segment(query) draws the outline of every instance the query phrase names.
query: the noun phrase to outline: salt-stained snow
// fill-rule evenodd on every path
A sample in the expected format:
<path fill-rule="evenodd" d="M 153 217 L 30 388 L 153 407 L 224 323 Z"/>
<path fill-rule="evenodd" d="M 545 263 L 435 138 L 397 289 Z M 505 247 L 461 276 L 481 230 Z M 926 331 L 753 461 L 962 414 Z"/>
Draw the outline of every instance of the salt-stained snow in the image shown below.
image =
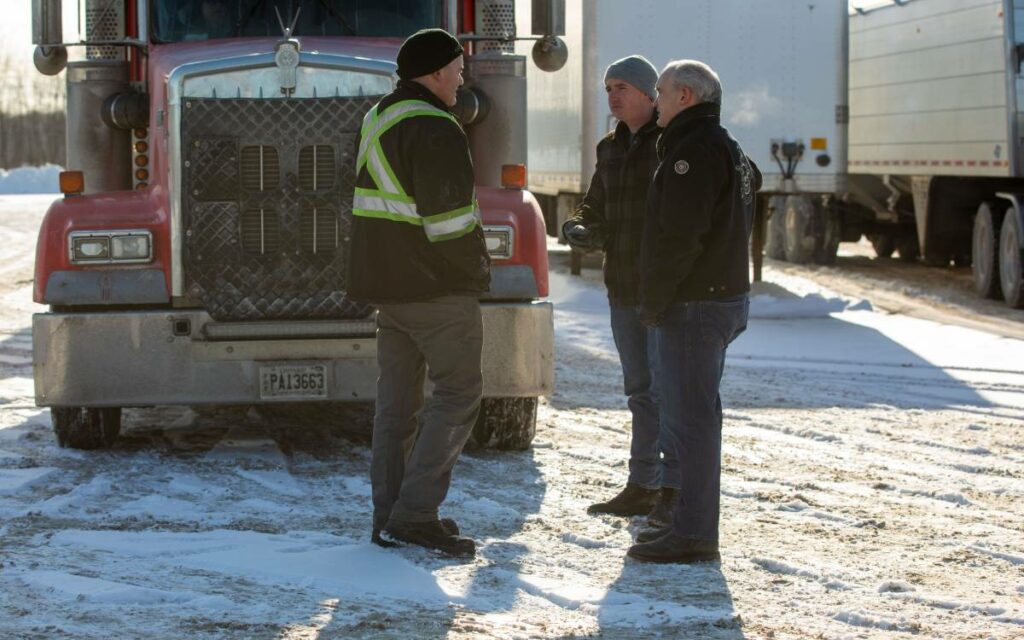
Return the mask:
<path fill-rule="evenodd" d="M 642 518 L 590 517 L 585 507 L 618 491 L 627 478 L 628 424 L 621 374 L 608 324 L 606 297 L 593 270 L 572 278 L 556 254 L 551 296 L 556 305 L 557 390 L 539 406 L 537 441 L 527 453 L 467 452 L 461 459 L 443 512 L 480 543 L 478 559 L 465 563 L 411 547 L 387 550 L 368 544 L 371 512 L 367 446 L 340 438 L 328 424 L 296 425 L 249 408 L 195 409 L 163 407 L 125 410 L 123 434 L 112 451 L 83 452 L 57 448 L 46 411 L 34 405 L 31 362 L 31 287 L 33 235 L 51 197 L 0 197 L 0 233 L 12 241 L 0 247 L 0 522 L 0 638 L 378 638 L 529 638 L 552 637 L 779 639 L 988 638 L 1007 640 L 1024 637 L 1024 343 L 978 331 L 872 311 L 870 300 L 848 299 L 807 279 L 765 270 L 775 285 L 756 288 L 748 331 L 730 349 L 723 388 L 722 562 L 691 566 L 647 566 L 624 559 Z"/>

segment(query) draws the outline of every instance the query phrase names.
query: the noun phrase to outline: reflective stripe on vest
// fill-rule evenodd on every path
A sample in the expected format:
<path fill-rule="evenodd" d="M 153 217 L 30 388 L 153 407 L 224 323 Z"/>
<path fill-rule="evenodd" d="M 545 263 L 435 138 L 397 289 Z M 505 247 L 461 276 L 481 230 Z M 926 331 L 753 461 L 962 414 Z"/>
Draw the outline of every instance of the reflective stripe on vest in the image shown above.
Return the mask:
<path fill-rule="evenodd" d="M 473 199 L 473 204 L 454 210 L 425 217 L 419 216 L 414 199 L 407 195 L 394 172 L 380 144 L 380 137 L 393 126 L 408 118 L 423 116 L 445 117 L 457 123 L 454 116 L 423 101 L 417 100 L 407 100 L 396 103 L 378 114 L 378 105 L 370 109 L 364 117 L 356 167 L 357 175 L 365 167 L 377 189 L 356 188 L 353 203 L 353 215 L 408 223 L 423 227 L 429 241 L 435 242 L 457 238 L 473 230 L 481 221 L 481 215 L 477 201 Z"/>

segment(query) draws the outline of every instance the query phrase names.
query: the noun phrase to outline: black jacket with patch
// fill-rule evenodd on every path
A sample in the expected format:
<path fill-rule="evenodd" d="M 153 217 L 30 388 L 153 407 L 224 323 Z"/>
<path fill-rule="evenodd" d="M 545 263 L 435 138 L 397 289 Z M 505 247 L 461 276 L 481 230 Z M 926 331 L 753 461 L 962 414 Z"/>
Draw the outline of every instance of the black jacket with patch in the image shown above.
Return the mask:
<path fill-rule="evenodd" d="M 659 164 L 654 175 L 649 195 L 641 254 L 641 305 L 645 314 L 660 315 L 673 303 L 734 297 L 750 291 L 748 244 L 753 219 L 755 192 L 761 188 L 761 173 L 720 122 L 720 105 L 705 103 L 685 109 L 671 121 L 658 142 Z"/>
<path fill-rule="evenodd" d="M 638 280 L 639 276 L 638 259 L 641 246 L 646 205 L 652 175 L 657 165 L 656 143 L 661 129 L 656 126 L 656 115 L 632 136 L 627 125 L 622 122 L 598 143 L 596 169 L 586 195 L 566 225 L 581 224 L 601 237 L 604 253 L 603 273 L 610 303 L 615 306 L 635 306 L 639 301 Z"/>
<path fill-rule="evenodd" d="M 369 303 L 420 301 L 452 294 L 476 295 L 488 290 L 490 281 L 490 262 L 480 225 L 462 237 L 430 243 L 423 227 L 384 219 L 353 216 L 349 254 L 347 295 L 352 299 Z M 466 135 L 460 126 L 447 118 L 420 116 L 403 120 L 384 133 L 380 140 L 381 146 L 400 184 L 416 202 L 417 211 L 422 218 L 471 205 L 474 198 L 474 174 Z M 447 107 L 428 89 L 413 81 L 400 81 L 396 90 L 382 99 L 377 108 L 382 110 L 402 100 L 421 100 L 447 112 Z M 356 187 L 376 188 L 365 169 L 356 178 Z"/>

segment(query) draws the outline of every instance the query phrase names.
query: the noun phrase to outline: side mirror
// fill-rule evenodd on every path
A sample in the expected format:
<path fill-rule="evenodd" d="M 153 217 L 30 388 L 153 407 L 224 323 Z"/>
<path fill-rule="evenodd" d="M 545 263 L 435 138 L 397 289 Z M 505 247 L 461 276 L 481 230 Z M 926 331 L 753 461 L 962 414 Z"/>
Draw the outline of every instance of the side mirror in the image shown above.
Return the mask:
<path fill-rule="evenodd" d="M 60 45 L 63 41 L 62 26 L 62 0 L 32 0 L 32 22 L 33 44 L 44 46 Z"/>
<path fill-rule="evenodd" d="M 565 0 L 533 0 L 531 9 L 532 13 L 532 34 L 542 36 L 565 36 Z"/>
<path fill-rule="evenodd" d="M 546 72 L 554 72 L 559 70 L 566 64 L 568 56 L 568 49 L 565 43 L 558 37 L 551 35 L 537 40 L 532 50 L 532 58 L 537 67 Z"/>

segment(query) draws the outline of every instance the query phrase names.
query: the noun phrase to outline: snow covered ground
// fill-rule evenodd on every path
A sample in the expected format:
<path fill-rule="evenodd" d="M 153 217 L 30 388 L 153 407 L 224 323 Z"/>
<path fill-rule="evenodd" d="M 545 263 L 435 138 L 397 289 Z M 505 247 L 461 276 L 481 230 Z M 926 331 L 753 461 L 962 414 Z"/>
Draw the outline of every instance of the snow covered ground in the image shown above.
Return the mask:
<path fill-rule="evenodd" d="M 557 392 L 540 407 L 536 445 L 525 453 L 472 452 L 461 457 L 445 512 L 481 542 L 477 560 L 465 564 L 416 549 L 382 550 L 367 544 L 370 521 L 367 448 L 336 436 L 329 427 L 239 408 L 200 412 L 170 408 L 128 411 L 125 434 L 111 452 L 87 453 L 59 449 L 51 433 L 48 412 L 34 406 L 31 373 L 31 280 L 34 237 L 48 197 L 0 197 L 0 633 L 0 638 L 514 638 L 595 636 L 613 638 L 1022 638 L 1024 626 L 1024 342 L 967 329 L 872 311 L 870 301 L 844 299 L 798 275 L 765 271 L 776 286 L 759 290 L 749 330 L 731 349 L 723 394 L 726 407 L 721 564 L 653 567 L 624 559 L 640 520 L 587 516 L 586 505 L 615 491 L 625 481 L 629 423 L 602 290 L 593 275 L 573 279 L 556 256 L 552 299 L 556 302 Z"/>

